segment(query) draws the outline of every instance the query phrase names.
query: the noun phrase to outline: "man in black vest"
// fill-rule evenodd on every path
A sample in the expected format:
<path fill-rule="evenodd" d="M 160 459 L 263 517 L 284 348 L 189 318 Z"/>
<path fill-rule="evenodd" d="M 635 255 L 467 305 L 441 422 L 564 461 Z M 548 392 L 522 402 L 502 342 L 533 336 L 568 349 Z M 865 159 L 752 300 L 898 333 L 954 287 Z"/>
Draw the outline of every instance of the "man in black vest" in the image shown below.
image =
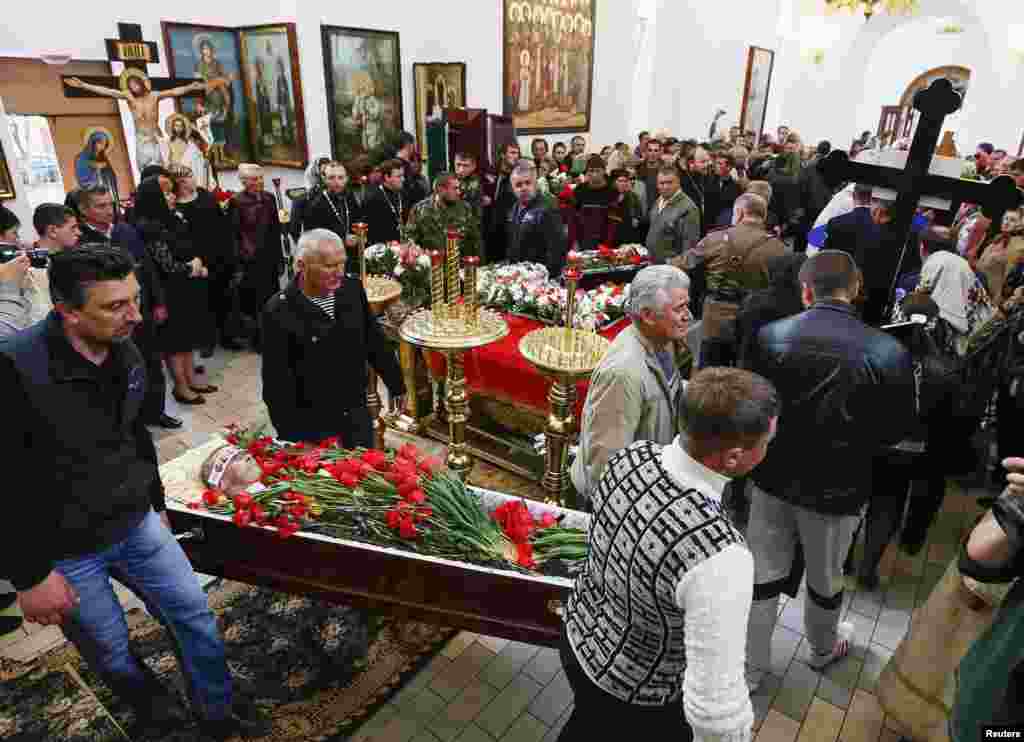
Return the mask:
<path fill-rule="evenodd" d="M 267 735 L 269 726 L 250 705 L 232 697 L 232 684 L 216 622 L 185 554 L 169 530 L 155 447 L 139 416 L 146 388 L 146 366 L 131 337 L 142 320 L 139 310 L 140 289 L 132 259 L 118 248 L 83 247 L 53 255 L 48 278 L 55 309 L 47 319 L 0 343 L 0 404 L 6 416 L 2 430 L 4 454 L 33 476 L 34 496 L 8 499 L 9 550 L 0 561 L 16 587 L 22 612 L 29 622 L 59 626 L 91 666 L 121 698 L 131 704 L 143 725 L 181 725 L 182 718 L 174 698 L 130 652 L 126 625 L 110 579 L 114 575 L 146 601 L 169 629 L 203 734 L 218 740 L 235 735 Z"/>
<path fill-rule="evenodd" d="M 326 229 L 308 230 L 297 244 L 298 274 L 290 286 L 270 299 L 263 314 L 265 341 L 262 371 L 264 399 L 279 437 L 285 440 L 315 442 L 337 435 L 345 448 L 374 447 L 373 425 L 366 403 L 368 361 L 379 372 L 391 395 L 393 406 L 406 391 L 398 361 L 369 308 L 366 294 L 358 278 L 344 275 L 346 255 L 342 239 Z"/>
<path fill-rule="evenodd" d="M 404 177 L 402 160 L 394 159 L 383 162 L 380 166 L 382 177 L 382 183 L 372 190 L 364 205 L 363 215 L 368 226 L 368 245 L 402 240 L 402 229 L 407 208 L 403 193 Z"/>

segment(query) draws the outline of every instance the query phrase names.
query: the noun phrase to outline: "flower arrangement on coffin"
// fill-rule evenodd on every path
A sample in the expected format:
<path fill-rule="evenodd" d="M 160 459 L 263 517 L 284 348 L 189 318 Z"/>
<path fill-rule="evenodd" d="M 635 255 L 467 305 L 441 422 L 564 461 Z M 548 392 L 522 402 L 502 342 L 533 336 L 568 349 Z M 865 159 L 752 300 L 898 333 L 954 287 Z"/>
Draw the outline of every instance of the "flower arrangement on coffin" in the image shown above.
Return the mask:
<path fill-rule="evenodd" d="M 231 517 L 236 526 L 273 528 L 283 538 L 305 531 L 401 549 L 425 555 L 524 571 L 538 570 L 546 562 L 580 563 L 586 555 L 586 532 L 560 526 L 561 517 L 546 511 L 535 517 L 523 501 L 506 501 L 489 514 L 478 497 L 437 461 L 408 443 L 394 453 L 370 449 L 344 450 L 333 437 L 315 445 L 281 443 L 255 431 L 229 426 L 227 442 L 246 451 L 260 467 L 262 489 L 254 488 L 230 498 L 218 489 L 204 491 L 201 502 L 189 506 Z"/>
<path fill-rule="evenodd" d="M 639 267 L 649 264 L 649 254 L 645 246 L 638 244 L 627 244 L 614 248 L 603 243 L 595 250 L 589 250 L 570 253 L 570 260 L 576 259 L 584 272 L 598 270 L 605 270 L 611 267 L 622 266 L 634 266 Z"/>
<path fill-rule="evenodd" d="M 480 304 L 502 311 L 524 315 L 549 324 L 560 324 L 563 320 L 562 314 L 566 301 L 565 287 L 547 279 L 547 269 L 539 264 L 520 263 L 511 265 L 483 267 L 478 274 L 478 291 Z M 585 329 L 598 330 L 625 316 L 625 304 L 630 287 L 607 283 L 589 291 L 577 290 L 575 326 Z"/>
<path fill-rule="evenodd" d="M 410 306 L 422 306 L 430 303 L 430 258 L 427 252 L 414 243 L 391 242 L 387 244 L 380 243 L 366 247 L 366 266 L 368 274 L 385 276 L 396 280 L 403 286 L 402 300 Z"/>

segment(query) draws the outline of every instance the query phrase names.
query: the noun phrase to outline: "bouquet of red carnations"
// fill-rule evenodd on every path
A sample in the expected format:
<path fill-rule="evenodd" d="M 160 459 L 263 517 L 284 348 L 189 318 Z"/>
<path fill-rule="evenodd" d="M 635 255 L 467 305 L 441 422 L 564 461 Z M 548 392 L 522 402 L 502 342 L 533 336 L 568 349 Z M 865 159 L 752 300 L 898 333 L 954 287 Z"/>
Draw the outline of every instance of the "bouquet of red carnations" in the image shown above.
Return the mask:
<path fill-rule="evenodd" d="M 249 452 L 261 467 L 261 487 L 230 498 L 215 489 L 204 492 L 201 507 L 232 518 L 238 527 L 273 527 L 284 538 L 301 530 L 408 550 L 422 554 L 474 563 L 509 566 L 531 571 L 548 560 L 578 561 L 586 556 L 586 532 L 562 527 L 553 511 L 535 518 L 522 500 L 509 500 L 488 514 L 477 495 L 443 467 L 440 461 L 423 453 L 410 443 L 391 453 L 372 449 L 345 450 L 334 437 L 315 446 L 282 443 L 253 431 L 230 428 L 227 441 Z"/>

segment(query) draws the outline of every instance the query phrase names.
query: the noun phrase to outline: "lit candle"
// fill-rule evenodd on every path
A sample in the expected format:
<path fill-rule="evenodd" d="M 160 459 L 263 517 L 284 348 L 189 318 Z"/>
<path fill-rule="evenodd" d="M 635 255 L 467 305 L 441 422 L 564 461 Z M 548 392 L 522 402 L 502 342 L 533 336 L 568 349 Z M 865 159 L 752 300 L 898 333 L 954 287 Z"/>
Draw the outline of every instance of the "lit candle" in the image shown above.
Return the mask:
<path fill-rule="evenodd" d="M 564 336 L 564 347 L 567 351 L 571 351 L 572 343 L 576 294 L 577 284 L 581 276 L 580 272 L 573 264 L 565 269 L 563 274 L 565 282 L 567 296 L 566 305 L 566 319 L 565 324 L 566 328 Z"/>
<path fill-rule="evenodd" d="M 465 272 L 464 307 L 467 324 L 471 327 L 476 327 L 478 323 L 477 292 L 477 269 L 480 261 L 478 257 L 474 256 L 468 256 L 464 258 Z"/>
<path fill-rule="evenodd" d="M 431 266 L 430 278 L 431 286 L 431 301 L 433 314 L 435 318 L 440 319 L 444 318 L 444 274 L 443 257 L 440 251 L 435 250 L 430 252 Z"/>
<path fill-rule="evenodd" d="M 352 229 L 357 237 L 357 249 L 359 252 L 359 266 L 361 282 L 365 285 L 366 281 L 366 246 L 368 227 L 366 223 L 360 222 L 352 225 Z"/>
<path fill-rule="evenodd" d="M 458 311 L 456 307 L 460 289 L 459 277 L 460 259 L 460 248 L 461 232 L 455 229 L 449 229 L 447 233 L 447 270 L 445 292 L 446 301 L 452 310 L 453 315 L 457 315 Z"/>

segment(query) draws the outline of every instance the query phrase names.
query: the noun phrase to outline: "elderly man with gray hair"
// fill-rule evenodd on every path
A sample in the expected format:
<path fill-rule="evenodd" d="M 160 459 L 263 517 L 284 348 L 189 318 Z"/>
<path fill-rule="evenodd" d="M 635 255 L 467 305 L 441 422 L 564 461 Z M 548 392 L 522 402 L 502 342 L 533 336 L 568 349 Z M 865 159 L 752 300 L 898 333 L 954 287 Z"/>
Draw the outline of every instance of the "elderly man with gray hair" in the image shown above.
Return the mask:
<path fill-rule="evenodd" d="M 679 400 L 684 389 L 683 374 L 680 364 L 686 353 L 684 339 L 691 317 L 689 309 L 689 279 L 683 271 L 673 266 L 659 265 L 642 269 L 632 281 L 627 309 L 633 324 L 618 335 L 593 374 L 583 410 L 578 454 L 571 471 L 572 481 L 578 493 L 588 500 L 611 456 L 635 442 L 643 440 L 662 445 L 670 444 L 679 432 L 677 421 Z"/>
<path fill-rule="evenodd" d="M 263 312 L 263 397 L 279 437 L 291 441 L 317 442 L 336 435 L 346 448 L 374 446 L 374 428 L 366 403 L 367 363 L 380 374 L 394 402 L 406 393 L 400 367 L 370 308 L 360 279 L 344 275 L 346 252 L 342 238 L 328 229 L 315 229 L 302 234 L 296 250 L 296 277 L 290 285 L 269 300 Z"/>
<path fill-rule="evenodd" d="M 514 168 L 511 175 L 511 185 L 517 201 L 508 214 L 506 229 L 507 256 L 512 262 L 529 261 L 544 264 L 552 276 L 557 276 L 563 267 L 567 253 L 567 234 L 558 211 L 537 189 L 537 172 L 533 163 L 521 159 Z"/>

